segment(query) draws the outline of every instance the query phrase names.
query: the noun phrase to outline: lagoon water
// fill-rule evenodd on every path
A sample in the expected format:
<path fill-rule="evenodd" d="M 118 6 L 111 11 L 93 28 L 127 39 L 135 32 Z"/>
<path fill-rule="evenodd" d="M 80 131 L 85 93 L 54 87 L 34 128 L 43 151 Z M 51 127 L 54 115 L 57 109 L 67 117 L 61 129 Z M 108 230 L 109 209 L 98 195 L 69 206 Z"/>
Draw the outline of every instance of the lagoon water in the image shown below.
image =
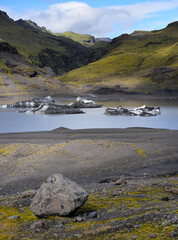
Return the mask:
<path fill-rule="evenodd" d="M 83 109 L 86 114 L 62 115 L 55 115 L 33 114 L 18 113 L 19 109 L 8 108 L 6 109 L 0 109 L 0 133 L 17 132 L 41 131 L 52 130 L 56 128 L 63 127 L 74 129 L 104 128 L 117 128 L 140 127 L 154 128 L 165 129 L 171 129 L 178 130 L 178 100 L 169 99 L 171 100 L 138 100 L 112 101 L 108 100 L 96 101 L 96 103 L 102 103 L 104 107 L 96 109 Z M 124 107 L 131 108 L 138 107 L 143 105 L 152 106 L 161 106 L 161 114 L 157 116 L 153 117 L 126 116 L 109 116 L 104 114 L 106 107 L 116 107 L 121 105 Z M 75 101 L 74 100 L 60 100 L 55 102 L 62 104 L 69 103 Z"/>

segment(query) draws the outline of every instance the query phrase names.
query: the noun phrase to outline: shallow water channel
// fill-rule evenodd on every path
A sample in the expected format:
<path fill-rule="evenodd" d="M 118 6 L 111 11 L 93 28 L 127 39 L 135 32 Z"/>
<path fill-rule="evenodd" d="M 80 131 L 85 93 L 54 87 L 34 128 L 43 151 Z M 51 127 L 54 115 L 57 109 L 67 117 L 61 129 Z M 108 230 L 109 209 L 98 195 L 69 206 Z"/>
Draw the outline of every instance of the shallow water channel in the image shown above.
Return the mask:
<path fill-rule="evenodd" d="M 103 108 L 93 109 L 82 109 L 86 114 L 59 115 L 30 114 L 21 113 L 17 112 L 22 109 L 6 108 L 8 109 L 0 109 L 0 133 L 15 132 L 39 131 L 50 130 L 61 127 L 64 127 L 72 129 L 78 129 L 101 128 L 117 128 L 140 127 L 154 128 L 165 129 L 171 129 L 178 130 L 178 100 L 169 99 L 169 100 L 115 100 L 104 100 L 95 102 L 103 104 Z M 104 114 L 106 107 L 116 107 L 121 105 L 127 108 L 131 108 L 138 107 L 143 105 L 152 106 L 161 106 L 161 114 L 157 116 L 153 117 L 127 116 L 109 116 Z M 57 99 L 56 103 L 65 104 L 72 103 L 74 99 L 67 100 L 63 100 Z"/>

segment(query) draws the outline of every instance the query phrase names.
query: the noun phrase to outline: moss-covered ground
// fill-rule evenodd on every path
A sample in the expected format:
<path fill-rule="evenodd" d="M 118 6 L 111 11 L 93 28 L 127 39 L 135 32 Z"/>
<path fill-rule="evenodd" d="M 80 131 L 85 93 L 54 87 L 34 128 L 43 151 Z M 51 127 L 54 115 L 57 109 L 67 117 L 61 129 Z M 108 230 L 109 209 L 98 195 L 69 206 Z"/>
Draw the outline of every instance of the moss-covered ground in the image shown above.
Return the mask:
<path fill-rule="evenodd" d="M 35 239 L 101 239 L 119 239 L 123 240 L 132 239 L 147 240 L 153 235 L 160 240 L 176 239 L 176 228 L 178 227 L 176 217 L 177 213 L 177 196 L 170 192 L 171 188 L 176 186 L 178 182 L 178 176 L 172 177 L 164 177 L 152 179 L 146 178 L 128 178 L 126 184 L 122 185 L 116 185 L 112 182 L 103 184 L 98 184 L 96 188 L 92 190 L 87 201 L 73 216 L 67 217 L 51 217 L 41 220 L 44 224 L 40 227 L 35 228 L 31 227 L 34 222 L 39 221 L 29 209 L 30 199 L 21 197 L 20 195 L 11 197 L 10 196 L 2 197 L 0 201 L 0 239 L 22 239 L 26 240 Z M 97 218 L 86 218 L 81 222 L 74 222 L 74 216 L 84 216 L 94 210 L 97 211 Z M 9 217 L 14 215 L 19 217 L 16 219 L 9 219 Z"/>

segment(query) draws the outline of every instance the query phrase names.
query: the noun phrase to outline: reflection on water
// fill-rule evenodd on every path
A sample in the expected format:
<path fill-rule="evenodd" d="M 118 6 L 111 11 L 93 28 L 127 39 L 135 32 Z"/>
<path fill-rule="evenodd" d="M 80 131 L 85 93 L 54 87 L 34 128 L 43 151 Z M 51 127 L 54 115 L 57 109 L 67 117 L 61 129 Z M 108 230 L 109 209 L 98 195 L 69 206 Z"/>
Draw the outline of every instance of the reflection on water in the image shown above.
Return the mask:
<path fill-rule="evenodd" d="M 17 132 L 34 131 L 51 130 L 60 127 L 64 127 L 72 129 L 100 128 L 116 128 L 139 127 L 157 128 L 170 129 L 178 129 L 178 100 L 131 100 L 121 101 L 95 101 L 98 103 L 102 103 L 104 108 L 94 109 L 84 109 L 85 114 L 69 115 L 52 115 L 34 114 L 30 114 L 18 113 L 19 109 L 0 109 L 0 132 Z M 109 116 L 104 114 L 106 107 L 116 107 L 121 105 L 128 108 L 138 107 L 144 105 L 144 104 L 148 106 L 161 106 L 161 115 L 154 117 L 123 116 Z M 62 103 L 70 103 L 71 100 L 66 101 L 56 101 Z"/>

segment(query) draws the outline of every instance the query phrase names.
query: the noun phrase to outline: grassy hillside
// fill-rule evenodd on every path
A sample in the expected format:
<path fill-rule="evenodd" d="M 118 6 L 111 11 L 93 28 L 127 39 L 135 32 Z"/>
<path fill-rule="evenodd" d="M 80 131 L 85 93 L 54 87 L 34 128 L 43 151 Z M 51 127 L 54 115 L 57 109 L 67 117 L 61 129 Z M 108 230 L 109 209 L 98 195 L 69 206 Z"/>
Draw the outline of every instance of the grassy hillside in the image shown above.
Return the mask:
<path fill-rule="evenodd" d="M 19 53 L 23 55 L 24 58 L 28 60 L 32 63 L 40 67 L 48 66 L 52 68 L 57 74 L 60 74 L 85 65 L 91 60 L 91 55 L 89 50 L 80 44 L 68 38 L 60 36 L 55 36 L 51 34 L 43 28 L 40 28 L 34 23 L 30 21 L 26 21 L 20 20 L 16 22 L 9 18 L 5 12 L 0 11 L 0 38 L 9 43 L 17 49 Z"/>
<path fill-rule="evenodd" d="M 166 91 L 170 89 L 178 89 L 178 22 L 174 22 L 163 29 L 159 31 L 146 32 L 144 31 L 137 31 L 129 35 L 126 34 L 114 39 L 107 47 L 106 55 L 104 57 L 97 61 L 63 75 L 59 79 L 66 83 L 71 83 L 81 85 L 91 83 L 102 85 L 103 84 L 115 85 L 116 84 L 121 86 L 130 90 L 143 91 L 147 93 L 152 92 L 154 90 Z"/>
<path fill-rule="evenodd" d="M 71 39 L 75 41 L 80 43 L 81 44 L 86 47 L 92 47 L 96 48 L 101 45 L 105 45 L 105 43 L 111 42 L 111 39 L 109 38 L 96 38 L 93 36 L 89 34 L 82 34 L 76 33 L 69 31 L 67 31 L 63 33 L 54 34 L 58 36 L 63 36 Z"/>
<path fill-rule="evenodd" d="M 94 39 L 96 38 L 89 34 L 82 34 L 76 33 L 69 31 L 67 31 L 63 33 L 55 34 L 58 36 L 63 36 L 71 39 L 77 42 L 78 42 L 86 47 L 89 47 L 95 44 L 98 40 Z"/>

